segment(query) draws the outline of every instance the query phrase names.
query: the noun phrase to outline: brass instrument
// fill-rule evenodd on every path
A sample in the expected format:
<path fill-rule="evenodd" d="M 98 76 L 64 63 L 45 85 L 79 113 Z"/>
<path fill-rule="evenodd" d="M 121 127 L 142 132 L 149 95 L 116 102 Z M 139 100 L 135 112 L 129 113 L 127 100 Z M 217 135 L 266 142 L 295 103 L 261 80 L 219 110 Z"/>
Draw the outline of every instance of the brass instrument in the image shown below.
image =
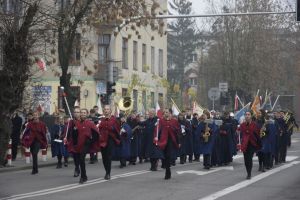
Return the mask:
<path fill-rule="evenodd" d="M 202 137 L 203 137 L 205 143 L 207 143 L 211 134 L 210 135 L 210 130 L 212 130 L 208 127 L 208 123 L 206 123 L 205 128 L 205 129 L 204 133 Z"/>
<path fill-rule="evenodd" d="M 128 111 L 132 109 L 133 107 L 133 99 L 132 101 L 131 97 L 124 97 L 120 99 L 118 103 L 118 106 L 120 110 L 124 111 Z"/>
<path fill-rule="evenodd" d="M 120 99 L 118 103 L 118 107 L 120 111 L 124 111 L 124 115 L 127 117 L 130 113 L 133 108 L 133 99 L 132 101 L 131 97 L 124 97 Z"/>
<path fill-rule="evenodd" d="M 260 130 L 260 137 L 262 138 L 266 136 L 266 122 L 265 122 Z"/>

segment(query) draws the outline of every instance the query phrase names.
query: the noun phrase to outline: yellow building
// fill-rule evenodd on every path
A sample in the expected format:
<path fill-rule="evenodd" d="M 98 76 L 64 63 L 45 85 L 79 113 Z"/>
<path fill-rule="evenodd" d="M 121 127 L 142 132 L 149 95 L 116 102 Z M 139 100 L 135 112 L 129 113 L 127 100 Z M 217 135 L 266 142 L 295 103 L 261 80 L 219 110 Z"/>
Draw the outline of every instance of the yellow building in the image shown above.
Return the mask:
<path fill-rule="evenodd" d="M 74 54 L 69 69 L 72 75 L 71 79 L 73 88 L 78 94 L 78 99 L 80 102 L 80 106 L 90 109 L 97 104 L 98 96 L 106 92 L 106 85 L 108 81 L 116 83 L 116 92 L 111 98 L 116 104 L 122 96 L 131 96 L 134 101 L 134 110 L 142 112 L 150 108 L 154 108 L 157 101 L 162 107 L 165 101 L 167 89 L 166 87 L 167 65 L 167 34 L 162 34 L 157 30 L 152 30 L 150 26 L 144 27 L 138 27 L 128 24 L 121 29 L 117 34 L 115 28 L 109 29 L 106 27 L 101 28 L 102 31 L 97 30 L 81 36 L 81 31 L 78 32 L 77 44 L 84 45 L 87 43 L 92 44 L 93 50 L 86 56 L 82 50 L 74 48 Z M 55 66 L 49 66 L 46 72 L 40 72 L 42 87 L 37 87 L 34 91 L 41 91 L 44 96 L 40 97 L 38 92 L 35 95 L 36 101 L 43 105 L 45 111 L 53 113 L 56 106 L 62 107 L 62 100 L 59 89 L 59 77 L 54 75 L 60 73 L 59 63 Z M 159 1 L 161 11 L 167 11 L 167 0 L 161 0 Z M 164 33 L 167 26 L 166 21 L 160 21 Z M 44 58 L 48 60 L 53 58 Z"/>

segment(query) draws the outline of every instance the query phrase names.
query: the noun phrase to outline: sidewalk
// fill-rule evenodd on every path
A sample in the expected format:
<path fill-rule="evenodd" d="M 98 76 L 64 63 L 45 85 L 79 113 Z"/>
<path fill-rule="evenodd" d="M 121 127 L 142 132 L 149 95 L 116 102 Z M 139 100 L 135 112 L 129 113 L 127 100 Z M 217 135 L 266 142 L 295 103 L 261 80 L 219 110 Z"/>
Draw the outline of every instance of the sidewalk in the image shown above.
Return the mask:
<path fill-rule="evenodd" d="M 32 159 L 31 157 L 30 163 L 27 164 L 25 160 L 25 156 L 23 154 L 21 157 L 21 153 L 19 148 L 18 152 L 17 157 L 15 161 L 12 161 L 12 165 L 11 166 L 7 165 L 4 167 L 5 166 L 0 166 L 0 173 L 10 172 L 15 171 L 30 169 L 32 169 Z M 57 157 L 52 158 L 51 149 L 51 147 L 50 146 L 47 150 L 47 152 L 46 161 L 43 161 L 42 156 L 42 150 L 39 151 L 38 158 L 38 166 L 39 168 L 52 166 L 56 166 L 57 164 Z M 73 160 L 71 156 L 70 156 L 68 160 L 69 165 L 70 164 L 73 164 Z M 90 160 L 90 156 L 88 153 L 86 156 L 86 161 L 88 161 Z M 101 155 L 102 154 L 98 152 L 98 159 L 102 159 Z"/>
<path fill-rule="evenodd" d="M 32 169 L 32 158 L 30 162 L 30 163 L 27 164 L 25 160 L 25 156 L 23 154 L 21 157 L 21 153 L 22 152 L 18 151 L 17 157 L 15 161 L 12 161 L 12 165 L 11 166 L 7 165 L 4 167 L 0 167 L 0 173 L 8 172 L 13 171 L 23 170 L 28 169 Z M 51 153 L 51 148 L 48 148 L 47 150 L 47 154 L 46 161 L 43 161 L 42 158 L 42 153 L 41 149 L 38 155 L 38 163 L 40 169 L 40 167 L 55 166 L 57 163 L 57 159 L 56 157 L 52 158 Z M 73 162 L 71 158 L 70 161 Z"/>

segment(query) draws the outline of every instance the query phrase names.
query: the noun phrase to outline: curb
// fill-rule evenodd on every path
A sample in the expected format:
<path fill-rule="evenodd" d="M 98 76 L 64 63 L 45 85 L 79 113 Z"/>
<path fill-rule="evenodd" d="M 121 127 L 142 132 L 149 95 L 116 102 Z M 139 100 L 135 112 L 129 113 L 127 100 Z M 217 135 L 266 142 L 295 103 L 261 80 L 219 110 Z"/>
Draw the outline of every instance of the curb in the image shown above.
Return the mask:
<path fill-rule="evenodd" d="M 17 171 L 25 170 L 29 169 L 32 169 L 32 163 L 29 164 L 24 166 L 16 167 L 12 166 L 14 165 L 10 166 L 0 167 L 0 174 L 3 173 Z M 58 163 L 56 162 L 51 162 L 47 163 L 39 163 L 38 166 L 40 168 L 52 166 L 54 166 Z M 74 162 L 72 161 L 70 162 L 69 163 L 69 164 Z"/>

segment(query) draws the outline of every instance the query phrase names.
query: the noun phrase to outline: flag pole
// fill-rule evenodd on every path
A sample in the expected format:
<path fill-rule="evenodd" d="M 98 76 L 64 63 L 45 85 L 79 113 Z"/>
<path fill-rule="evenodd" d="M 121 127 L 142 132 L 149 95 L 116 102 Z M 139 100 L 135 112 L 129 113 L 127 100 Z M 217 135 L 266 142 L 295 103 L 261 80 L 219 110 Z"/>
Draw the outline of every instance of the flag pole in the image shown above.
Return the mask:
<path fill-rule="evenodd" d="M 180 113 L 182 112 L 180 110 L 172 98 L 171 99 L 171 100 L 173 104 L 173 106 L 174 104 Z"/>

